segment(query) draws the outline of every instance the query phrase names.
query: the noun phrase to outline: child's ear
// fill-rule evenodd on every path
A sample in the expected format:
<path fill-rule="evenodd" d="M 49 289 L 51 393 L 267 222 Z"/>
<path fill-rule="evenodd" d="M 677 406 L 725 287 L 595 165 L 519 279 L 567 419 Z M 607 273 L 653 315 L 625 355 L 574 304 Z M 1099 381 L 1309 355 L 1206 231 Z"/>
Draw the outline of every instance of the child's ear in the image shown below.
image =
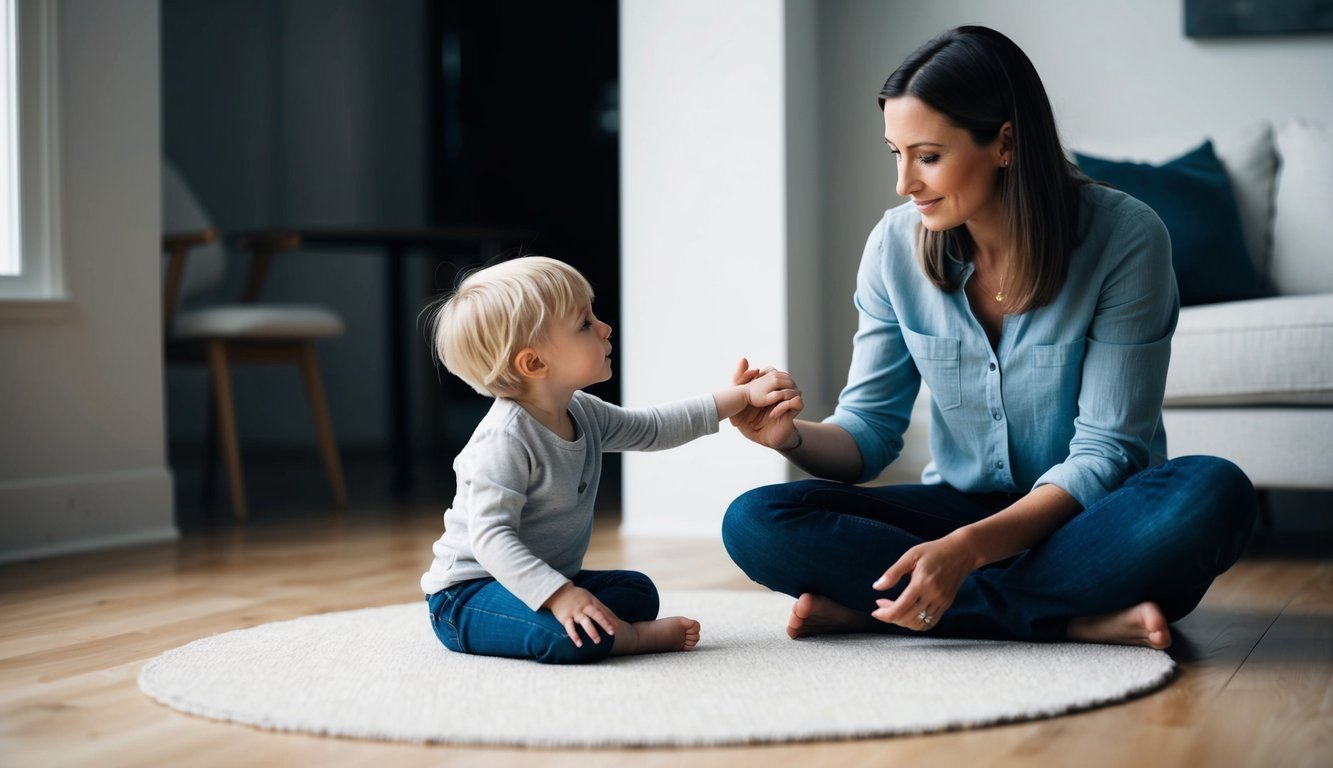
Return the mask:
<path fill-rule="evenodd" d="M 544 378 L 547 374 L 548 368 L 535 349 L 529 347 L 521 350 L 515 354 L 513 361 L 514 369 L 523 377 L 529 379 Z"/>

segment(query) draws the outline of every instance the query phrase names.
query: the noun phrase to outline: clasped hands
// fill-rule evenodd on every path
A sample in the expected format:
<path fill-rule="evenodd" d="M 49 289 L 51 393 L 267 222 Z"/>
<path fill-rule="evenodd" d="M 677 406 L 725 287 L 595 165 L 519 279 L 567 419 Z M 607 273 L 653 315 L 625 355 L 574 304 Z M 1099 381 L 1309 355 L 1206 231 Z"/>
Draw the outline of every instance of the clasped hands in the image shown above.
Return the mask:
<path fill-rule="evenodd" d="M 768 367 L 762 369 L 752 368 L 746 358 L 741 358 L 732 378 L 732 384 L 746 388 L 747 406 L 728 420 L 748 439 L 771 448 L 780 449 L 788 446 L 795 434 L 794 420 L 804 407 L 801 393 L 790 374 Z"/>

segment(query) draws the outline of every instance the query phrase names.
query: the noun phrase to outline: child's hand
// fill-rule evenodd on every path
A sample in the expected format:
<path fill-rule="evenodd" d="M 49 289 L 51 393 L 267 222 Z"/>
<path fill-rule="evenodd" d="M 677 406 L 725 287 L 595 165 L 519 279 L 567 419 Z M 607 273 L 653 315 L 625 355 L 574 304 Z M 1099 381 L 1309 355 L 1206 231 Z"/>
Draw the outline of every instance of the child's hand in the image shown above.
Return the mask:
<path fill-rule="evenodd" d="M 731 423 L 748 439 L 771 448 L 781 449 L 792 441 L 795 419 L 803 409 L 803 401 L 800 391 L 789 374 L 771 369 L 750 368 L 747 358 L 742 358 L 733 374 L 732 383 L 741 389 L 745 402 L 744 406 L 729 417 Z"/>
<path fill-rule="evenodd" d="M 581 626 L 594 643 L 601 643 L 601 637 L 596 626 L 601 625 L 609 636 L 614 636 L 617 617 L 589 591 L 575 586 L 571 582 L 567 582 L 543 604 L 563 625 L 568 635 L 578 648 L 583 646 L 576 627 Z"/>
<path fill-rule="evenodd" d="M 793 379 L 788 373 L 770 368 L 755 372 L 742 386 L 748 407 L 764 408 L 800 397 L 801 393 Z M 786 408 L 770 416 L 777 418 Z M 750 376 L 750 370 L 743 375 Z"/>
<path fill-rule="evenodd" d="M 747 385 L 762 374 L 759 369 L 750 367 L 748 359 L 743 357 L 739 361 L 737 369 L 732 374 L 732 384 L 738 386 Z M 749 405 L 747 395 L 747 402 L 744 408 L 739 412 L 730 416 L 729 420 L 732 425 L 738 428 L 754 419 L 756 413 L 760 410 Z"/>

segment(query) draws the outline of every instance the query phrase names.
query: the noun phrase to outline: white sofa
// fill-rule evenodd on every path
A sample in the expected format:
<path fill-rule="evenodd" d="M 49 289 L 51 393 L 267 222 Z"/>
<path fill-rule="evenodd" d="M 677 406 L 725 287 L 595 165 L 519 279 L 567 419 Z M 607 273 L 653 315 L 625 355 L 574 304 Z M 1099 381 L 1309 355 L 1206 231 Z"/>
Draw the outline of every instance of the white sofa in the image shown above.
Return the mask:
<path fill-rule="evenodd" d="M 1259 489 L 1333 489 L 1333 131 L 1327 126 L 1301 121 L 1291 121 L 1272 127 L 1264 123 L 1214 140 L 1216 150 L 1232 181 L 1251 258 L 1276 294 L 1272 297 L 1183 308 L 1174 341 L 1163 413 L 1172 456 L 1202 453 L 1226 457 L 1241 467 Z"/>
<path fill-rule="evenodd" d="M 1333 490 L 1333 129 L 1309 122 L 1291 121 L 1275 126 L 1263 122 L 1211 138 L 1232 183 L 1249 256 L 1276 294 L 1268 298 L 1184 307 L 1174 339 L 1163 413 L 1171 456 L 1206 454 L 1225 457 L 1241 467 L 1259 489 Z M 1159 163 L 1178 156 L 1199 145 L 1205 137 L 1178 136 L 1126 145 L 1123 141 L 1078 141 L 1077 150 L 1095 156 Z M 876 482 L 916 482 L 928 458 L 928 392 L 918 399 L 902 455 Z"/>

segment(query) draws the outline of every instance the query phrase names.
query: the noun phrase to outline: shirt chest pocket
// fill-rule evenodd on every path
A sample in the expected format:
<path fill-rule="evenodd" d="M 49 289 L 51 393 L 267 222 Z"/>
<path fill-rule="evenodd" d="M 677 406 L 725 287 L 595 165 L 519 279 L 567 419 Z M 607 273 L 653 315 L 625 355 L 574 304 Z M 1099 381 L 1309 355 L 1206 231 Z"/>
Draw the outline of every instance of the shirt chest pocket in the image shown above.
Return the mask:
<path fill-rule="evenodd" d="M 1085 338 L 1080 338 L 1071 342 L 1046 345 L 1037 345 L 1033 346 L 1034 354 L 1034 363 L 1036 367 L 1049 368 L 1068 367 L 1077 367 L 1082 363 L 1085 347 Z"/>
<path fill-rule="evenodd" d="M 961 406 L 961 343 L 959 339 L 924 335 L 902 328 L 904 339 L 923 380 L 930 389 L 935 403 L 942 410 L 949 410 Z"/>

